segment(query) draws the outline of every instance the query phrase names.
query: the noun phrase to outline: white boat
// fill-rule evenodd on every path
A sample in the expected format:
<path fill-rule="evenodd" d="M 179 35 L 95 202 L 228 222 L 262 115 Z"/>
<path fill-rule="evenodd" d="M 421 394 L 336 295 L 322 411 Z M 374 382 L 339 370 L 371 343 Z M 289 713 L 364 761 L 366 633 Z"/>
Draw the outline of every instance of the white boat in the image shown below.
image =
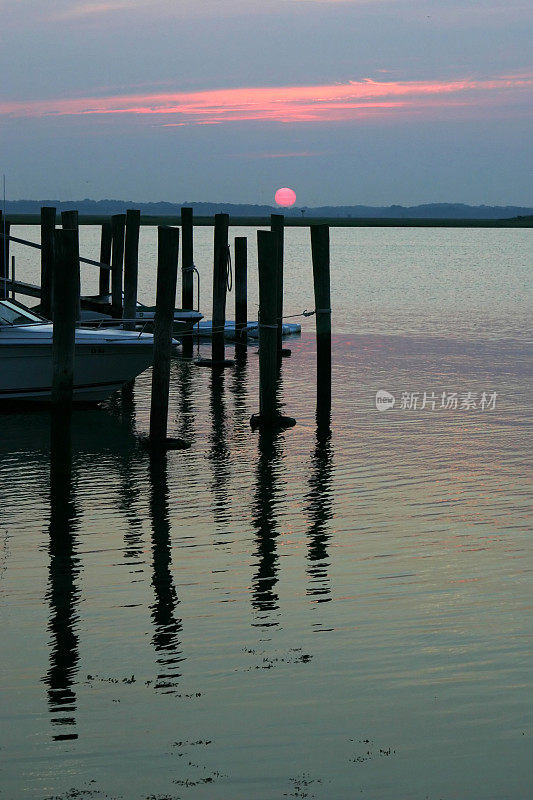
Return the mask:
<path fill-rule="evenodd" d="M 45 402 L 50 400 L 52 384 L 52 353 L 53 325 L 13 300 L 0 300 L 0 400 Z M 113 392 L 145 370 L 153 361 L 153 336 L 150 334 L 103 328 L 96 329 L 78 328 L 75 334 L 74 401 L 80 403 L 94 403 L 104 400 Z"/>
<path fill-rule="evenodd" d="M 81 320 L 110 320 L 115 317 L 110 294 L 94 296 L 81 296 Z M 178 337 L 192 330 L 203 317 L 198 311 L 175 308 L 174 313 L 174 319 L 173 334 Z M 136 305 L 136 312 L 135 316 L 139 326 L 144 330 L 149 330 L 153 329 L 156 307 L 144 305 L 138 301 Z"/>

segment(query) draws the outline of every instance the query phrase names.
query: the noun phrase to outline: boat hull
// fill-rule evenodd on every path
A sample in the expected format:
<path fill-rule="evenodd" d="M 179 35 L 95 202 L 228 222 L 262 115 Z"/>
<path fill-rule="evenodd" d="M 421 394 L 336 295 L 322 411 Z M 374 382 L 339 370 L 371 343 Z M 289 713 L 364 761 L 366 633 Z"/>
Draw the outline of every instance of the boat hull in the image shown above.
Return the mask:
<path fill-rule="evenodd" d="M 153 355 L 152 336 L 147 343 L 100 342 L 76 344 L 73 389 L 73 400 L 77 403 L 96 403 L 106 399 L 113 392 L 145 370 L 152 363 Z M 20 344 L 5 342 L 0 340 L 0 401 L 48 402 L 51 398 L 52 384 L 52 342 L 44 343 Z"/>

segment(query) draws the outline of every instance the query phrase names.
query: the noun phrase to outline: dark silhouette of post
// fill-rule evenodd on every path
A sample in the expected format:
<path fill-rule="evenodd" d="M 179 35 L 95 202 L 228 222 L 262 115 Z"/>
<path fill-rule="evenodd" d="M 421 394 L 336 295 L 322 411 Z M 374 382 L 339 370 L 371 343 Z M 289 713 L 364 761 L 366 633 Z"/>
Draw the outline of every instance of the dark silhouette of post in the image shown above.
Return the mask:
<path fill-rule="evenodd" d="M 123 323 L 124 330 L 135 330 L 135 323 L 137 298 L 138 280 L 138 262 L 140 219 L 140 211 L 128 209 L 126 214 L 125 231 L 124 276 L 124 319 L 127 321 Z"/>
<path fill-rule="evenodd" d="M 193 274 L 192 267 L 194 262 L 193 251 L 193 208 L 183 207 L 181 211 L 182 241 L 181 239 L 182 263 L 182 297 L 181 304 L 183 309 L 190 310 L 194 309 Z"/>
<path fill-rule="evenodd" d="M 246 329 L 247 325 L 247 241 L 246 237 L 235 237 L 235 315 L 236 337 L 238 342 L 242 343 L 246 343 L 247 337 Z"/>
<path fill-rule="evenodd" d="M 311 225 L 311 236 L 316 318 L 317 360 L 317 422 L 329 424 L 331 407 L 331 309 L 330 286 L 330 258 L 329 225 Z"/>
<path fill-rule="evenodd" d="M 109 265 L 109 269 L 101 268 L 99 272 L 99 295 L 104 296 L 110 293 L 111 260 L 112 244 L 112 225 L 110 220 L 102 224 L 101 229 L 100 263 Z"/>
<path fill-rule="evenodd" d="M 163 448 L 173 444 L 179 447 L 185 444 L 179 440 L 168 441 L 167 430 L 172 342 L 179 245 L 179 228 L 158 227 L 158 256 L 156 302 L 154 337 L 154 361 L 153 365 L 150 422 L 150 445 L 154 448 Z"/>
<path fill-rule="evenodd" d="M 53 369 L 52 382 L 52 401 L 54 408 L 59 410 L 70 409 L 72 400 L 74 373 L 75 328 L 79 297 L 79 247 L 77 230 L 57 230 L 55 234 L 55 251 L 53 281 L 54 290 L 53 295 L 53 335 L 52 358 Z"/>
<path fill-rule="evenodd" d="M 3 236 L 0 236 L 0 298 L 3 299 L 9 296 L 8 290 L 9 270 L 9 247 L 10 223 L 5 220 L 0 211 L 0 232 Z"/>
<path fill-rule="evenodd" d="M 260 395 L 260 419 L 262 424 L 273 420 L 277 414 L 276 390 L 277 374 L 277 272 L 278 258 L 277 253 L 278 239 L 276 234 L 258 230 L 257 236 L 258 246 L 259 289 L 259 335 Z"/>
<path fill-rule="evenodd" d="M 41 313 L 46 319 L 52 319 L 53 295 L 54 242 L 56 219 L 56 209 L 52 207 L 42 207 L 40 212 L 41 220 L 40 226 L 41 230 Z"/>
<path fill-rule="evenodd" d="M 259 381 L 260 407 L 259 415 L 253 415 L 250 421 L 252 426 L 289 427 L 295 424 L 295 420 L 281 415 L 278 410 L 277 395 L 278 370 L 279 366 L 277 344 L 277 296 L 278 236 L 275 232 L 257 231 L 259 279 L 259 363 L 260 377 Z"/>
<path fill-rule="evenodd" d="M 182 237 L 181 242 L 182 264 L 182 290 L 181 305 L 183 309 L 189 310 L 193 310 L 194 306 L 194 280 L 193 267 L 194 263 L 193 248 L 193 208 L 181 207 L 181 214 Z M 193 341 L 192 332 L 183 337 L 182 342 L 182 352 L 185 357 L 192 358 L 193 346 Z"/>
<path fill-rule="evenodd" d="M 277 348 L 278 358 L 281 358 L 282 352 L 282 336 L 283 314 L 283 291 L 284 269 L 284 216 L 279 214 L 271 214 L 271 231 L 276 235 L 277 247 L 277 275 L 276 279 L 277 289 L 277 296 L 276 315 L 278 328 L 277 331 Z"/>
<path fill-rule="evenodd" d="M 228 236 L 229 214 L 216 214 L 214 229 L 214 259 L 213 282 L 213 306 L 212 323 L 213 327 L 212 338 L 212 360 L 214 364 L 223 364 L 225 352 L 224 332 L 226 301 L 228 254 Z"/>
<path fill-rule="evenodd" d="M 76 230 L 78 257 L 79 259 L 79 231 L 78 210 L 69 210 L 61 212 L 61 218 L 62 228 L 65 230 Z M 78 302 L 76 313 L 76 318 L 78 321 L 81 317 L 80 297 L 81 293 L 81 281 L 80 266 L 79 261 L 76 269 Z"/>
<path fill-rule="evenodd" d="M 123 214 L 118 214 L 111 217 L 112 230 L 111 285 L 111 299 L 113 316 L 122 317 L 123 301 L 122 291 L 123 275 L 124 247 L 124 240 L 126 216 Z"/>

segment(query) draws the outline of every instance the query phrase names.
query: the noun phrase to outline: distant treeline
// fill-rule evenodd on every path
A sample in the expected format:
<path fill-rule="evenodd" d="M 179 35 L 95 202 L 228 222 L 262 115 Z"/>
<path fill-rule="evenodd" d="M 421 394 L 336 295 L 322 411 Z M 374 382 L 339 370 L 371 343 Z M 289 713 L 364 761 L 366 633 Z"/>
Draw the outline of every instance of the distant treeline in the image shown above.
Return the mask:
<path fill-rule="evenodd" d="M 348 206 L 298 207 L 286 209 L 264 205 L 198 202 L 188 203 L 149 202 L 143 203 L 121 200 L 96 200 L 85 199 L 69 201 L 49 200 L 29 200 L 7 201 L 5 210 L 14 214 L 38 214 L 41 206 L 54 206 L 59 210 L 76 209 L 83 215 L 108 215 L 122 213 L 129 208 L 140 209 L 142 214 L 153 216 L 179 216 L 182 205 L 192 207 L 198 216 L 211 216 L 217 213 L 227 213 L 233 216 L 267 217 L 272 213 L 283 213 L 288 216 L 304 217 L 418 219 L 464 219 L 491 220 L 533 216 L 533 207 L 503 206 L 473 206 L 457 203 L 439 203 L 410 206 L 393 205 L 385 207 L 364 206 L 362 205 Z"/>

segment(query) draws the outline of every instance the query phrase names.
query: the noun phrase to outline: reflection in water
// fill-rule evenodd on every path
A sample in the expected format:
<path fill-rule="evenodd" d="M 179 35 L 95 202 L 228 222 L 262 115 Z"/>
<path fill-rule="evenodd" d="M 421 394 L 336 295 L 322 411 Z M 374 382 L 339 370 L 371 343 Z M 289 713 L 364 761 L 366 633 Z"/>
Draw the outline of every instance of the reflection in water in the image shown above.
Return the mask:
<path fill-rule="evenodd" d="M 155 601 L 151 608 L 151 615 L 155 629 L 152 641 L 157 655 L 157 662 L 161 671 L 157 676 L 156 688 L 172 692 L 181 674 L 178 670 L 180 663 L 183 659 L 180 648 L 179 634 L 182 629 L 182 620 L 175 617 L 175 609 L 179 602 L 171 571 L 171 557 L 170 520 L 168 504 L 167 456 L 153 451 L 150 456 L 150 478 L 151 488 L 150 509 L 152 524 L 152 583 L 155 595 Z"/>
<path fill-rule="evenodd" d="M 276 546 L 276 539 L 278 535 L 276 520 L 276 497 L 277 491 L 276 482 L 278 467 L 280 462 L 282 436 L 280 432 L 259 428 L 259 451 L 255 497 L 252 519 L 256 532 L 258 564 L 257 571 L 252 584 L 252 604 L 258 615 L 257 626 L 262 627 L 278 626 L 278 621 L 272 619 L 273 612 L 278 610 L 278 596 L 275 590 L 278 579 L 278 558 Z"/>
<path fill-rule="evenodd" d="M 80 592 L 76 584 L 80 569 L 75 547 L 76 541 L 74 536 L 76 517 L 72 481 L 72 459 L 70 421 L 52 419 L 50 481 L 50 499 L 51 503 L 49 557 L 49 587 L 47 596 L 50 606 L 49 630 L 51 634 L 50 666 L 45 681 L 48 686 L 48 699 L 53 725 L 61 727 L 61 732 L 53 736 L 55 740 L 76 739 L 75 724 L 76 696 L 73 688 L 79 659 L 78 640 L 75 630 L 78 620 L 76 610 L 80 597 Z"/>
<path fill-rule="evenodd" d="M 196 388 L 194 379 L 198 377 L 198 370 L 194 368 L 191 362 L 184 360 L 173 361 L 173 371 L 179 391 L 178 410 L 178 436 L 193 445 L 196 437 L 195 430 L 195 406 L 194 397 Z M 192 345 L 192 338 L 189 340 Z"/>
<path fill-rule="evenodd" d="M 331 431 L 328 425 L 318 425 L 316 435 L 316 442 L 311 464 L 311 473 L 309 479 L 309 491 L 306 498 L 308 502 L 307 509 L 311 524 L 309 529 L 308 558 L 309 563 L 307 571 L 311 583 L 306 593 L 315 597 L 317 602 L 325 602 L 331 599 L 328 572 L 329 563 L 328 559 L 327 544 L 330 538 L 328 531 L 328 521 L 333 517 L 332 504 L 332 462 Z"/>
<path fill-rule="evenodd" d="M 214 500 L 214 515 L 216 523 L 220 526 L 229 521 L 230 515 L 228 507 L 228 485 L 231 477 L 230 462 L 230 453 L 227 442 L 226 419 L 226 411 L 224 397 L 224 371 L 219 369 L 212 369 L 210 377 L 210 406 L 212 422 L 212 427 L 210 435 L 210 448 L 208 452 L 208 457 L 212 467 L 213 478 L 212 483 L 212 492 Z"/>
<path fill-rule="evenodd" d="M 244 424 L 248 430 L 248 422 L 250 415 L 247 404 L 247 380 L 248 366 L 247 362 L 248 354 L 248 346 L 236 343 L 235 348 L 235 356 L 234 354 L 235 366 L 232 375 L 231 386 L 231 390 L 235 398 L 235 428 L 239 427 Z"/>

